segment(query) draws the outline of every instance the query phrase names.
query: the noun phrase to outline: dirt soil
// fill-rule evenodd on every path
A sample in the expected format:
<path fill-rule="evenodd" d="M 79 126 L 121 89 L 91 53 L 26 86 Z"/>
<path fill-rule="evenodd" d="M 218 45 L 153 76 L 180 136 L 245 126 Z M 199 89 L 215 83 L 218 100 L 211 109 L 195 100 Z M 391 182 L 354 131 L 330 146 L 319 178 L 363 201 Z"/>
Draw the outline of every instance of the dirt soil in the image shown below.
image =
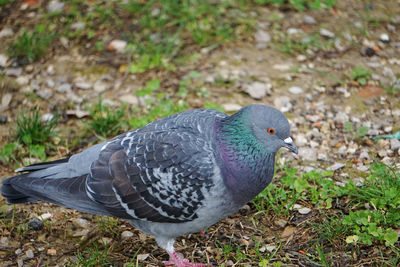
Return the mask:
<path fill-rule="evenodd" d="M 345 164 L 344 168 L 335 171 L 334 181 L 357 178 L 361 172 L 368 172 L 368 165 L 375 161 L 399 165 L 399 149 L 394 150 L 390 140 L 372 141 L 373 136 L 394 133 L 400 130 L 400 6 L 398 0 L 358 1 L 342 0 L 331 10 L 310 10 L 302 12 L 284 8 L 260 7 L 257 25 L 258 30 L 271 33 L 272 41 L 262 48 L 254 35 L 222 45 L 209 52 L 203 52 L 198 60 L 178 67 L 177 71 L 153 70 L 140 74 L 126 76 L 120 65 L 128 64 L 126 57 L 115 52 L 87 53 L 83 42 L 68 46 L 55 47 L 44 59 L 23 67 L 22 74 L 5 76 L 0 85 L 2 96 L 10 92 L 12 100 L 0 113 L 8 116 L 8 122 L 0 125 L 0 147 L 11 140 L 17 113 L 21 108 L 37 106 L 46 113 L 54 113 L 59 108 L 64 111 L 86 108 L 82 103 L 95 103 L 99 95 L 118 106 L 123 102 L 126 95 L 132 95 L 148 81 L 157 76 L 166 91 L 176 92 L 182 78 L 192 70 L 200 73 L 199 83 L 210 93 L 208 100 L 229 109 L 229 104 L 246 105 L 256 103 L 276 106 L 285 112 L 292 125 L 292 133 L 300 151 L 298 158 L 282 150 L 279 166 L 297 167 L 301 174 L 311 169 L 321 170 L 338 162 Z M 78 264 L 80 255 L 96 255 L 94 245 L 99 253 L 107 253 L 109 265 L 125 267 L 137 253 L 132 263 L 141 266 L 160 266 L 168 257 L 167 253 L 158 247 L 154 239 L 131 227 L 126 221 L 81 213 L 43 202 L 11 206 L 1 200 L 0 212 L 9 220 L 0 227 L 0 266 L 67 266 Z M 306 256 L 314 250 L 311 243 L 316 234 L 308 223 L 321 220 L 320 211 L 310 203 L 299 203 L 313 211 L 304 216 L 293 210 L 289 219 L 283 219 L 270 212 L 259 214 L 250 202 L 235 215 L 210 227 L 205 235 L 194 234 L 178 238 L 175 247 L 179 253 L 196 262 L 211 262 L 218 266 L 259 266 L 259 262 L 244 260 L 236 262 L 236 248 L 248 255 L 255 254 L 255 240 L 262 240 L 262 244 L 275 244 L 279 239 L 281 246 L 270 262 L 281 261 L 286 266 L 320 266 L 309 261 Z M 351 251 L 333 244 L 329 249 L 331 266 L 378 266 L 377 259 L 385 252 L 385 246 L 367 247 Z M 103 78 L 108 88 L 100 93 L 92 88 L 87 90 L 72 88 L 77 101 L 65 93 L 51 89 L 51 96 L 45 99 L 27 86 L 33 80 L 57 79 L 63 77 L 72 84 L 81 77 L 92 84 Z M 290 45 L 279 39 L 279 35 L 319 34 L 322 28 L 332 32 L 334 36 L 319 37 L 324 48 L 309 47 L 301 51 L 292 48 L 290 55 L 278 49 Z M 0 30 L 9 27 L 17 31 L 31 11 L 19 9 L 23 1 L 16 1 L 10 9 L 2 10 Z M 61 137 L 72 141 L 85 125 L 74 115 L 64 115 L 59 129 Z M 76 146 L 61 147 L 49 159 L 63 158 L 83 149 L 95 139 L 88 137 Z M 368 133 L 355 141 L 342 129 L 346 121 L 352 121 L 356 129 L 365 124 L 369 129 Z M 361 65 L 372 72 L 364 85 L 350 78 L 353 69 Z M 257 82 L 271 88 L 258 100 L 246 93 L 246 88 Z M 50 214 L 42 229 L 37 231 L 27 228 L 27 224 L 40 214 Z M 202 107 L 205 100 L 192 93 L 188 100 L 190 109 Z M 0 174 L 3 178 L 13 175 L 14 166 L 3 162 Z M 283 173 L 279 167 L 273 182 L 278 183 Z M 235 250 L 224 254 L 224 245 L 231 245 Z M 16 67 L 9 61 L 3 71 Z M 123 231 L 129 231 L 133 236 L 124 239 Z M 305 22 L 305 15 L 314 18 L 315 22 Z M 112 39 L 120 39 L 117 33 L 110 33 Z M 388 35 L 391 41 L 387 41 L 382 34 Z M 12 36 L 0 40 L 6 43 Z M 359 157 L 365 150 L 367 157 Z M 284 225 L 277 223 L 280 219 L 285 221 Z M 279 16 L 278 22 L 270 19 Z M 273 29 L 276 24 L 280 25 L 280 29 Z M 84 227 L 78 222 L 84 220 Z"/>

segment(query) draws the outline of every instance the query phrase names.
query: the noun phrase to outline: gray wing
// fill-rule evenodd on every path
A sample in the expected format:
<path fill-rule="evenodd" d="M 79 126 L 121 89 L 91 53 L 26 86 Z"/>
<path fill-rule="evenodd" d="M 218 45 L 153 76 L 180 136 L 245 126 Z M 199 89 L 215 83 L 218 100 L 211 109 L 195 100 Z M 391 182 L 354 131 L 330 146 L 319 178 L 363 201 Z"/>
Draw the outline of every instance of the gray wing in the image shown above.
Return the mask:
<path fill-rule="evenodd" d="M 208 119 L 208 124 L 191 116 L 187 116 L 187 123 L 182 124 L 182 116 L 159 121 L 134 132 L 116 138 L 103 147 L 98 159 L 92 165 L 86 186 L 89 197 L 94 201 L 104 207 L 115 216 L 130 219 L 137 219 L 158 222 L 185 222 L 197 218 L 196 212 L 201 206 L 204 200 L 204 195 L 213 186 L 214 158 L 212 143 L 212 130 L 210 126 L 215 120 L 215 116 L 203 116 L 206 114 L 199 114 Z"/>

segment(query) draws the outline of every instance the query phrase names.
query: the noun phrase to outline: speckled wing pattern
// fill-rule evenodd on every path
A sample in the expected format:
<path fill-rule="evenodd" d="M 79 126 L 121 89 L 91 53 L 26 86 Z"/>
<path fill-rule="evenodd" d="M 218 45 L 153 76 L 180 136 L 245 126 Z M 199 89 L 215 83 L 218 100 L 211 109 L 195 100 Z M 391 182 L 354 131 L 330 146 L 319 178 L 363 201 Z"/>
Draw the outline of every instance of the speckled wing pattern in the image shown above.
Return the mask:
<path fill-rule="evenodd" d="M 97 160 L 93 162 L 86 183 L 87 194 L 91 199 L 102 205 L 113 215 L 121 218 L 146 220 L 156 222 L 163 222 L 176 223 L 190 221 L 197 218 L 196 212 L 201 206 L 204 199 L 204 193 L 208 192 L 213 185 L 213 175 L 215 166 L 212 137 L 212 125 L 217 117 L 225 117 L 225 114 L 211 110 L 194 110 L 165 118 L 150 124 L 136 131 L 126 133 L 111 140 L 103 147 Z"/>

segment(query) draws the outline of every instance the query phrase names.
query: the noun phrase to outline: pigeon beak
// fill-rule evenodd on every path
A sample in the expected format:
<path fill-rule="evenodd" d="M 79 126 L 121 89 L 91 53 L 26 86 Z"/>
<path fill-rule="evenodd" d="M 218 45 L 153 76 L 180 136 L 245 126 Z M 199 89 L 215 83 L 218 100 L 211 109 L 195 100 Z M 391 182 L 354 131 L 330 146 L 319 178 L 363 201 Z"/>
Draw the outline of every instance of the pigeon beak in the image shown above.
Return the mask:
<path fill-rule="evenodd" d="M 285 144 L 285 147 L 289 149 L 291 151 L 296 154 L 298 154 L 298 150 L 294 143 L 293 142 L 292 138 L 290 137 L 287 138 L 283 140 Z"/>

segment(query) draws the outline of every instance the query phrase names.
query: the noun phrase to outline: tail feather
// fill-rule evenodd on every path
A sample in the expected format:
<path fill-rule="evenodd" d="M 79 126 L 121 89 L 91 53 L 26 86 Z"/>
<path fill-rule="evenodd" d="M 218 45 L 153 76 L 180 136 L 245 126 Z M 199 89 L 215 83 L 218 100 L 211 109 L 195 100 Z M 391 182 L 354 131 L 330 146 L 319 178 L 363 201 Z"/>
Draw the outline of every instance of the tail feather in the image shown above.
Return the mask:
<path fill-rule="evenodd" d="M 91 200 L 86 193 L 85 183 L 86 181 L 86 174 L 78 177 L 53 179 L 51 178 L 32 177 L 32 173 L 26 173 L 8 178 L 2 182 L 1 193 L 6 199 L 8 204 L 17 204 L 41 200 L 49 202 L 69 208 L 89 213 L 103 215 L 110 215 L 110 213 L 97 203 Z"/>

